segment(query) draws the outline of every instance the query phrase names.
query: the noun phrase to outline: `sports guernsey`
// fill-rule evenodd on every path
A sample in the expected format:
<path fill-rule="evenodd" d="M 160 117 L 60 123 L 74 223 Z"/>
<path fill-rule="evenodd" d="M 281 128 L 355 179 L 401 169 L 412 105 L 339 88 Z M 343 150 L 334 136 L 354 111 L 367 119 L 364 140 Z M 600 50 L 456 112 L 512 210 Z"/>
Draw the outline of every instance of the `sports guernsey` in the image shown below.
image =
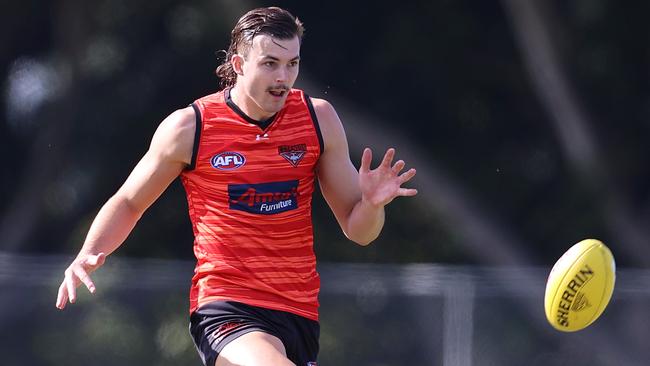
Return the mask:
<path fill-rule="evenodd" d="M 314 320 L 318 320 L 318 296 L 320 284 L 313 247 L 311 201 L 315 183 L 315 168 L 323 148 L 322 138 L 310 99 L 302 90 L 293 89 L 289 92 L 284 107 L 265 123 L 254 121 L 244 114 L 232 101 L 228 89 L 200 98 L 192 104 L 197 116 L 197 125 L 191 165 L 180 176 L 185 188 L 194 235 L 194 252 L 197 260 L 190 293 L 190 314 L 199 307 L 212 301 L 229 300 L 265 308 L 290 312 Z"/>

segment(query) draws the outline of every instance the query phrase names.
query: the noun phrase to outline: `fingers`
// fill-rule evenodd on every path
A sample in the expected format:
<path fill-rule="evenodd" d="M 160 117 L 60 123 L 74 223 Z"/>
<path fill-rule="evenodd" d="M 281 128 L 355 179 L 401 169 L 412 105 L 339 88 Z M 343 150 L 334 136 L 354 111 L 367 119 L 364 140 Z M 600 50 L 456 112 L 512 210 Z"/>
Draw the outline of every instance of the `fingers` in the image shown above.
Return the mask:
<path fill-rule="evenodd" d="M 76 260 L 65 272 L 65 277 L 59 288 L 56 304 L 56 307 L 60 309 L 64 309 L 68 301 L 71 303 L 75 303 L 77 298 L 76 289 L 81 282 L 86 286 L 90 293 L 95 293 L 96 289 L 95 285 L 89 275 L 89 272 L 94 271 L 98 267 L 104 264 L 106 256 L 103 252 L 96 255 L 91 255 L 80 260 Z"/>
<path fill-rule="evenodd" d="M 88 268 L 91 272 L 95 270 L 104 263 L 106 257 L 104 253 L 100 253 L 97 255 L 90 255 L 86 260 L 85 258 L 86 265 L 75 266 L 71 268 L 75 276 L 86 286 L 90 293 L 95 293 L 96 288 L 86 269 Z"/>
<path fill-rule="evenodd" d="M 95 291 L 95 286 L 93 282 L 88 274 L 83 268 L 79 267 L 74 267 L 73 270 L 74 275 L 76 275 L 79 280 L 87 287 L 90 293 L 94 293 Z"/>
<path fill-rule="evenodd" d="M 403 174 L 399 176 L 399 179 L 400 185 L 404 183 L 409 181 L 411 179 L 416 175 L 416 171 L 413 167 Z"/>
<path fill-rule="evenodd" d="M 405 166 L 405 162 L 400 159 L 391 167 L 391 164 L 395 156 L 396 152 L 394 148 L 389 148 L 386 152 L 381 163 L 380 162 L 380 167 L 392 170 L 393 174 L 398 175 L 403 170 Z M 372 153 L 370 149 L 366 148 L 363 153 L 362 158 L 360 172 L 369 172 L 370 166 L 372 159 Z M 411 169 L 403 174 L 399 176 L 400 185 L 408 181 L 414 177 L 416 173 L 416 169 Z"/>
<path fill-rule="evenodd" d="M 386 168 L 389 168 L 395 155 L 395 149 L 393 148 L 389 148 L 386 152 L 382 161 L 380 165 Z"/>
<path fill-rule="evenodd" d="M 405 166 L 405 162 L 403 160 L 399 160 L 393 165 L 392 170 L 395 175 L 399 174 L 404 167 Z"/>
<path fill-rule="evenodd" d="M 411 179 L 416 175 L 416 171 L 413 167 L 403 174 L 399 176 L 399 179 L 400 185 L 407 182 Z M 398 191 L 398 195 L 401 196 L 413 196 L 417 194 L 417 189 L 407 188 L 399 188 Z"/>
<path fill-rule="evenodd" d="M 363 152 L 361 163 L 360 172 L 369 172 L 372 160 L 372 152 L 370 148 L 365 148 Z M 384 156 L 380 165 L 385 168 L 390 168 L 395 155 L 395 148 L 389 148 L 386 152 Z M 395 165 L 392 169 L 398 174 L 404 166 L 404 162 L 400 160 Z"/>
<path fill-rule="evenodd" d="M 102 266 L 104 264 L 106 256 L 105 253 L 101 252 L 99 254 L 95 255 L 89 257 L 88 262 L 91 266 L 96 267 Z"/>
<path fill-rule="evenodd" d="M 76 288 L 80 282 L 84 283 L 91 293 L 95 293 L 95 286 L 83 269 L 76 267 L 71 267 L 66 270 L 65 277 L 59 288 L 56 305 L 57 308 L 62 309 L 66 306 L 67 302 L 75 303 L 77 298 L 76 293 Z"/>
<path fill-rule="evenodd" d="M 416 189 L 400 188 L 398 191 L 398 195 L 401 196 L 414 196 L 418 193 Z"/>
<path fill-rule="evenodd" d="M 67 291 L 67 295 L 70 302 L 71 303 L 75 303 L 76 301 L 76 286 L 73 282 L 72 274 L 66 273 L 66 277 L 65 277 L 64 281 Z"/>
<path fill-rule="evenodd" d="M 359 171 L 361 173 L 367 173 L 369 170 L 372 159 L 372 153 L 371 149 L 367 148 L 365 148 L 362 155 L 361 164 Z"/>
<path fill-rule="evenodd" d="M 65 282 L 65 279 L 61 284 L 59 288 L 57 297 L 56 306 L 59 309 L 64 309 L 68 299 Z"/>

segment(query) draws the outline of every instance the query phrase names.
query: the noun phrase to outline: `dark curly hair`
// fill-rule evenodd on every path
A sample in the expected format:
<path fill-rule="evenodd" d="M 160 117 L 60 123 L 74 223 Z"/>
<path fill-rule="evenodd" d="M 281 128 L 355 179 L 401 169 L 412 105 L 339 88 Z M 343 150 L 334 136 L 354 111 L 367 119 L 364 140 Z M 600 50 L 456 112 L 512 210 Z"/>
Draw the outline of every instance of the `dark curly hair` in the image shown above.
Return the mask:
<path fill-rule="evenodd" d="M 221 87 L 225 88 L 234 86 L 236 79 L 236 74 L 232 67 L 230 60 L 234 54 L 240 52 L 245 55 L 252 44 L 253 39 L 256 35 L 265 34 L 280 39 L 291 39 L 297 36 L 301 42 L 304 32 L 304 28 L 300 20 L 287 11 L 278 7 L 266 7 L 252 10 L 243 15 L 236 24 L 231 33 L 231 42 L 227 51 L 220 51 L 224 56 L 222 63 L 216 68 L 216 74 L 219 78 Z"/>

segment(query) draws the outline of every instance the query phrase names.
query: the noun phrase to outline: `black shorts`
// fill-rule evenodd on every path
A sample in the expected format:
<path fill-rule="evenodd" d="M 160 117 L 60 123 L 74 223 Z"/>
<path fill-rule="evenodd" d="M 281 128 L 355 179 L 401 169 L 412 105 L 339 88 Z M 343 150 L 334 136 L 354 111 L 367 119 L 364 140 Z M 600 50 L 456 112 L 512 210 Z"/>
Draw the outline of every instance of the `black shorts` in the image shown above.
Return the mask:
<path fill-rule="evenodd" d="M 298 366 L 316 366 L 317 356 L 319 348 L 319 338 L 320 328 L 318 322 L 287 312 L 267 309 L 230 301 L 217 301 L 204 305 L 190 315 L 190 332 L 200 356 L 206 366 L 214 366 L 217 356 L 226 345 L 238 337 L 253 331 L 261 331 L 274 336 L 281 340 L 285 348 L 288 358 Z"/>

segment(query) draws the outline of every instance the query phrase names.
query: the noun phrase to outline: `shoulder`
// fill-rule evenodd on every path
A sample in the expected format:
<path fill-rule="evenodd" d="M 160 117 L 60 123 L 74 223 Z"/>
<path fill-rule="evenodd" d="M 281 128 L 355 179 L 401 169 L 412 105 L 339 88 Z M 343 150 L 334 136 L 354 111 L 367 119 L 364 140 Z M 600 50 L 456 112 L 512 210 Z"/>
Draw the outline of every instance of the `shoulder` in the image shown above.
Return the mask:
<path fill-rule="evenodd" d="M 162 121 L 158 127 L 151 142 L 151 149 L 159 151 L 162 154 L 174 160 L 178 160 L 189 163 L 191 156 L 196 128 L 196 114 L 192 106 L 180 109 L 173 112 Z"/>
<path fill-rule="evenodd" d="M 229 88 L 226 88 L 210 94 L 206 95 L 195 100 L 194 104 L 200 107 L 204 107 L 205 105 L 216 104 L 224 103 L 226 98 L 225 97 L 226 93 Z"/>
<path fill-rule="evenodd" d="M 332 125 L 336 126 L 341 124 L 340 120 L 334 108 L 331 103 L 324 99 L 316 98 L 310 98 L 313 108 L 321 128 L 327 128 Z"/>
<path fill-rule="evenodd" d="M 174 139 L 179 139 L 183 140 L 187 137 L 193 137 L 196 126 L 196 115 L 194 109 L 190 106 L 185 108 L 179 109 L 173 112 L 161 122 L 156 133 L 164 137 Z"/>
<path fill-rule="evenodd" d="M 332 114 L 336 113 L 334 109 L 334 108 L 330 102 L 324 99 L 318 98 L 313 98 L 309 97 L 316 113 L 322 114 L 326 117 L 327 117 Z"/>
<path fill-rule="evenodd" d="M 344 129 L 341 121 L 333 105 L 328 100 L 317 98 L 310 98 L 323 138 L 325 146 L 325 151 L 340 144 L 346 143 L 346 139 Z"/>

